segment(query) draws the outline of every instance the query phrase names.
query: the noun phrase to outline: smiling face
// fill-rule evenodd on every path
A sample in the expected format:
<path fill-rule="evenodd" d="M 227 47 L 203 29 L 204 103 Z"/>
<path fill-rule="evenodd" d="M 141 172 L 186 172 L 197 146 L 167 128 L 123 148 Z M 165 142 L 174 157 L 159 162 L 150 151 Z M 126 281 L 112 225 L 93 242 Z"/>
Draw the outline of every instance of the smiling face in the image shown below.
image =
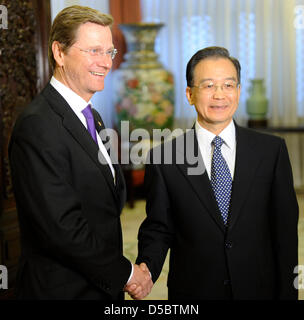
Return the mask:
<path fill-rule="evenodd" d="M 228 59 L 222 58 L 206 58 L 197 64 L 194 70 L 193 83 L 194 87 L 187 87 L 186 94 L 188 100 L 190 104 L 195 106 L 198 116 L 198 121 L 201 126 L 215 134 L 218 134 L 229 125 L 238 106 L 240 94 L 240 86 L 236 85 L 234 89 L 226 89 L 225 84 L 233 83 L 237 84 L 238 82 L 236 69 L 232 62 Z M 215 83 L 214 90 L 206 89 L 209 83 Z"/>
<path fill-rule="evenodd" d="M 111 32 L 110 27 L 88 22 L 79 27 L 76 36 L 76 41 L 65 53 L 62 51 L 60 43 L 54 40 L 52 47 L 54 58 L 56 62 L 56 68 L 54 74 L 56 78 L 84 99 L 84 100 L 89 101 L 95 92 L 103 90 L 105 77 L 112 66 L 112 58 L 108 55 L 103 55 L 91 56 L 89 52 L 85 52 L 82 50 L 94 49 L 101 50 L 104 52 L 113 49 L 112 35 Z"/>

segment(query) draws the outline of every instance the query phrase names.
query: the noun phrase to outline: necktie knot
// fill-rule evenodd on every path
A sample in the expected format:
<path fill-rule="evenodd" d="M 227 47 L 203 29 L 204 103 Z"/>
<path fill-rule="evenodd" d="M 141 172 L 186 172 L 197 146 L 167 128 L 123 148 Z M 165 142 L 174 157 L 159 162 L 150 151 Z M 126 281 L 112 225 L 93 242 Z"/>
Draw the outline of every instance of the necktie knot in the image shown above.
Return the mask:
<path fill-rule="evenodd" d="M 212 141 L 212 143 L 215 147 L 215 148 L 219 149 L 218 148 L 220 149 L 224 142 L 224 141 L 220 136 L 216 136 Z"/>
<path fill-rule="evenodd" d="M 82 110 L 82 112 L 85 118 L 86 118 L 87 128 L 90 134 L 94 141 L 98 144 L 97 140 L 96 131 L 93 114 L 90 103 L 86 108 Z"/>
<path fill-rule="evenodd" d="M 84 110 L 83 108 L 82 112 L 84 115 L 86 119 L 91 119 L 89 120 L 93 119 L 93 115 L 92 111 L 91 106 L 89 103 L 88 105 Z"/>

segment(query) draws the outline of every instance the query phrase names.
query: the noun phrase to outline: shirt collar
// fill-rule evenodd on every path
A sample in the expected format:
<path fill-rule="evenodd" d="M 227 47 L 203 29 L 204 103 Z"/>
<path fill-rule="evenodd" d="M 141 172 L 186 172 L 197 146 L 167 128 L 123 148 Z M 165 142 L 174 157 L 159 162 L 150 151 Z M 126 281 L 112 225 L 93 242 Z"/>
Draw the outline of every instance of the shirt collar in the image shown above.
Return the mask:
<path fill-rule="evenodd" d="M 236 144 L 235 125 L 233 119 L 229 124 L 219 135 L 225 142 L 225 143 L 229 149 L 233 150 L 234 149 Z M 204 128 L 199 124 L 198 120 L 196 120 L 195 127 L 195 128 L 199 142 L 200 141 L 204 144 L 210 146 L 212 142 L 212 141 L 216 135 L 213 133 Z"/>
<path fill-rule="evenodd" d="M 195 124 L 195 128 L 198 140 L 200 144 L 202 144 L 203 147 L 208 149 L 209 148 L 211 147 L 211 143 L 215 136 L 213 133 L 207 130 L 201 126 L 197 120 Z"/>
<path fill-rule="evenodd" d="M 225 143 L 228 147 L 229 148 L 233 150 L 234 149 L 236 144 L 236 140 L 235 125 L 233 119 L 230 123 L 219 135 L 225 142 Z"/>
<path fill-rule="evenodd" d="M 86 108 L 88 104 L 92 104 L 91 100 L 87 102 L 72 90 L 66 86 L 61 82 L 58 80 L 53 76 L 51 77 L 50 83 L 62 96 L 64 98 L 75 113 L 81 113 L 82 110 Z"/>

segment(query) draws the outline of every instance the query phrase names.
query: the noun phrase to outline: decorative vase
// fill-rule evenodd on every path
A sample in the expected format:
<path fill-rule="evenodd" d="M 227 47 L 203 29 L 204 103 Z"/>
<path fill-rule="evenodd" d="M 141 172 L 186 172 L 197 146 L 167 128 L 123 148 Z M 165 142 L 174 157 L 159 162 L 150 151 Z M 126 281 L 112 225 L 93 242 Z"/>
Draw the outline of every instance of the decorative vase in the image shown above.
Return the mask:
<path fill-rule="evenodd" d="M 247 110 L 248 116 L 249 114 L 248 126 L 253 127 L 262 127 L 267 126 L 267 121 L 268 101 L 265 95 L 264 79 L 251 79 L 251 87 L 249 87 L 249 91 L 250 95 L 246 102 Z"/>
<path fill-rule="evenodd" d="M 127 52 L 124 57 L 125 61 L 120 66 L 118 70 L 114 71 L 114 86 L 115 90 L 114 99 L 118 122 L 123 121 L 129 121 L 129 131 L 139 128 L 143 128 L 147 130 L 152 138 L 152 130 L 157 129 L 172 128 L 174 107 L 174 87 L 172 74 L 163 68 L 162 64 L 158 61 L 158 57 L 154 50 L 154 46 L 156 35 L 163 24 L 145 23 L 136 23 L 132 24 L 123 24 L 119 25 L 125 37 L 127 44 Z"/>

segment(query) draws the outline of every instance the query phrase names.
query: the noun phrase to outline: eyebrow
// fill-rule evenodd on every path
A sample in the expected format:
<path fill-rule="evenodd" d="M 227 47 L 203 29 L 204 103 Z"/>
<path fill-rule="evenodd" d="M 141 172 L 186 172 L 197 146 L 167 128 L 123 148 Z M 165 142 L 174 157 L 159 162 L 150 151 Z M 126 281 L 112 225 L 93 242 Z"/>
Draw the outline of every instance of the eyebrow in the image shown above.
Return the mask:
<path fill-rule="evenodd" d="M 114 47 L 114 45 L 112 45 L 106 49 L 104 49 L 106 48 L 100 45 L 95 45 L 97 46 L 89 46 L 93 48 L 98 48 L 106 50 L 111 49 L 115 48 Z"/>
<path fill-rule="evenodd" d="M 199 82 L 200 84 L 205 82 L 208 81 L 213 81 L 216 79 L 210 78 L 204 78 L 205 79 L 201 79 Z M 222 79 L 226 81 L 227 80 L 232 80 L 236 82 L 237 82 L 236 78 L 234 77 L 228 77 L 224 79 Z"/>

